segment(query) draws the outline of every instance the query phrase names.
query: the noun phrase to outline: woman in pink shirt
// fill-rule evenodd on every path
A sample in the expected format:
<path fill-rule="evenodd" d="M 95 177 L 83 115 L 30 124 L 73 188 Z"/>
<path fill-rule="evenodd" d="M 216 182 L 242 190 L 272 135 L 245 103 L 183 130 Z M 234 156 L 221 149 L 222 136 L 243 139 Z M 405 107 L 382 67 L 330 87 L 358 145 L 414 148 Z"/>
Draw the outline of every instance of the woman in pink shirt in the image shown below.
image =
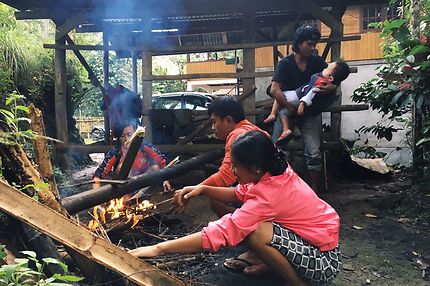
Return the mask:
<path fill-rule="evenodd" d="M 287 164 L 269 138 L 259 131 L 250 131 L 238 137 L 231 146 L 231 154 L 232 170 L 240 184 L 235 188 L 214 187 L 202 185 L 186 187 L 179 191 L 175 203 L 182 210 L 190 198 L 202 194 L 223 202 L 232 203 L 243 202 L 242 207 L 216 221 L 210 223 L 200 232 L 177 239 L 150 246 L 135 249 L 129 252 L 138 257 L 151 257 L 169 253 L 194 252 L 202 250 L 215 251 L 222 247 L 232 247 L 244 241 L 260 260 L 279 274 L 291 285 L 303 285 L 307 283 L 325 284 L 333 280 L 341 269 L 341 254 L 338 246 L 339 226 L 339 216 L 333 208 L 317 196 L 313 191 Z"/>

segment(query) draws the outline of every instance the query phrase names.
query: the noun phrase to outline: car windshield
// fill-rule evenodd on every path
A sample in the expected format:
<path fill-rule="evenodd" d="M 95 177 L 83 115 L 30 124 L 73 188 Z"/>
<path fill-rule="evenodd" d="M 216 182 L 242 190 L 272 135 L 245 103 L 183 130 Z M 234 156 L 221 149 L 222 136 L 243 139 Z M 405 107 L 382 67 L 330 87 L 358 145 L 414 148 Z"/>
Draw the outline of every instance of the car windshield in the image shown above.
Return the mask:
<path fill-rule="evenodd" d="M 176 95 L 168 94 L 170 95 L 158 95 L 153 97 L 153 109 L 177 109 L 198 110 L 207 110 L 208 105 L 213 99 L 207 96 L 199 95 L 188 93 L 181 93 Z"/>
<path fill-rule="evenodd" d="M 159 96 L 155 101 L 153 107 L 155 109 L 181 109 L 181 97 L 165 97 Z"/>

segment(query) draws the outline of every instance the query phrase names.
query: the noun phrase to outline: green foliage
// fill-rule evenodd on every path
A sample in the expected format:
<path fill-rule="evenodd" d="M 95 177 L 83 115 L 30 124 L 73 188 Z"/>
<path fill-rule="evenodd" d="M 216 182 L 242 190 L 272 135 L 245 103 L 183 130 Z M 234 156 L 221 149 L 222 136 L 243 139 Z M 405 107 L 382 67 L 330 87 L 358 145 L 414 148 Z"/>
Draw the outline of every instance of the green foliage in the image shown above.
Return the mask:
<path fill-rule="evenodd" d="M 423 127 L 420 139 L 412 144 L 429 146 L 430 140 L 430 58 L 430 13 L 430 0 L 421 1 L 420 38 L 414 38 L 409 29 L 410 16 L 409 11 L 410 1 L 404 1 L 405 6 L 401 9 L 404 17 L 381 23 L 383 44 L 383 52 L 386 63 L 380 66 L 377 77 L 362 85 L 354 91 L 352 98 L 354 102 L 367 103 L 374 109 L 379 111 L 382 115 L 382 120 L 370 127 L 362 127 L 360 131 L 374 133 L 378 139 L 384 138 L 389 141 L 393 138 L 393 133 L 399 130 L 392 123 L 403 120 L 410 116 L 411 106 L 414 102 L 417 111 L 423 120 Z"/>
<path fill-rule="evenodd" d="M 11 93 L 7 98 L 5 102 L 6 108 L 0 108 L 0 122 L 8 126 L 9 131 L 0 131 L 0 143 L 8 145 L 15 144 L 21 142 L 26 139 L 33 139 L 34 136 L 32 130 L 28 128 L 29 119 L 23 115 L 28 114 L 29 110 L 27 106 L 19 104 L 19 101 L 25 97 L 16 93 Z M 23 128 L 19 126 L 26 126 Z"/>
<path fill-rule="evenodd" d="M 175 92 L 186 91 L 186 83 L 181 81 L 182 80 L 166 80 L 164 81 L 155 81 L 152 86 L 154 95 L 155 94 L 160 93 L 166 93 Z M 160 66 L 155 66 L 154 71 L 154 75 L 167 75 L 168 70 L 164 67 Z"/>
<path fill-rule="evenodd" d="M 0 285 L 27 285 L 50 286 L 54 286 L 73 285 L 73 283 L 83 280 L 83 278 L 67 274 L 68 270 L 67 265 L 53 258 L 49 258 L 37 259 L 36 254 L 32 251 L 22 251 L 21 253 L 25 255 L 25 258 L 15 258 L 14 264 L 6 265 L 2 265 L 0 268 Z M 57 273 L 49 277 L 45 276 L 43 272 L 44 267 L 49 264 L 57 264 L 63 271 L 63 273 Z M 0 245 L 0 259 L 6 256 L 3 245 Z M 33 268 L 29 266 L 33 264 Z"/>

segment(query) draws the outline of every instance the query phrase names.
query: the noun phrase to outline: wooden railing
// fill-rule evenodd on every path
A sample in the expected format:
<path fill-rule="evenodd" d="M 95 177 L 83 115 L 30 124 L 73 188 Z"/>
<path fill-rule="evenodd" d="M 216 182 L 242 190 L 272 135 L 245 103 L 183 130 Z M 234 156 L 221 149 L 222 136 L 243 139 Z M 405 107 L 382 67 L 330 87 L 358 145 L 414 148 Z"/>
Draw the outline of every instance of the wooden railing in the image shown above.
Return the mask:
<path fill-rule="evenodd" d="M 76 126 L 78 129 L 82 138 L 89 138 L 91 132 L 94 127 L 94 126 L 98 125 L 103 126 L 104 122 L 104 118 L 102 117 L 78 117 L 80 118 L 75 118 L 76 122 Z"/>

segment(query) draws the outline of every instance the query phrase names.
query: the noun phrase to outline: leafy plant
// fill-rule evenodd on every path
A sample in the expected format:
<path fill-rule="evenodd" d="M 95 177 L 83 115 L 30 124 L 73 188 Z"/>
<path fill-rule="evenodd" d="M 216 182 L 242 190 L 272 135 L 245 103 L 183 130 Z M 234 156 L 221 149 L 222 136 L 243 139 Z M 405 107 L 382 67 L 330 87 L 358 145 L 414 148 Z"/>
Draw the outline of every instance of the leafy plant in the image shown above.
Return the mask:
<path fill-rule="evenodd" d="M 28 125 L 30 121 L 27 117 L 21 115 L 24 114 L 28 114 L 29 110 L 27 106 L 22 105 L 17 102 L 25 98 L 15 92 L 7 97 L 5 104 L 8 109 L 4 108 L 0 108 L 0 122 L 1 122 L 8 126 L 9 131 L 0 131 L 0 143 L 8 145 L 15 144 L 25 138 L 32 139 L 34 134 L 31 129 L 27 128 L 23 129 L 19 127 L 24 123 Z"/>
<path fill-rule="evenodd" d="M 419 137 L 412 144 L 426 150 L 430 145 L 430 28 L 430 0 L 422 0 L 419 22 L 420 37 L 417 37 L 409 28 L 412 16 L 409 11 L 411 0 L 405 0 L 400 8 L 401 13 L 400 18 L 379 23 L 378 27 L 382 28 L 381 36 L 383 40 L 382 46 L 385 63 L 379 67 L 377 77 L 362 85 L 353 92 L 352 99 L 356 102 L 367 103 L 374 109 L 379 111 L 382 115 L 382 119 L 374 125 L 360 128 L 360 132 L 371 132 L 379 139 L 391 140 L 394 133 L 401 129 L 392 123 L 399 121 L 406 121 L 411 115 L 412 108 L 418 113 L 412 120 L 413 124 L 421 128 Z M 412 133 L 407 130 L 407 137 Z"/>
<path fill-rule="evenodd" d="M 71 285 L 75 282 L 83 280 L 83 278 L 72 275 L 68 275 L 68 266 L 62 262 L 52 258 L 42 258 L 41 260 L 37 259 L 36 254 L 32 251 L 22 251 L 21 253 L 25 255 L 25 258 L 16 258 L 14 264 L 4 265 L 0 266 L 0 285 L 27 285 L 50 286 L 56 286 Z M 48 278 L 43 272 L 44 267 L 49 264 L 57 264 L 63 271 L 63 273 L 57 273 Z M 4 246 L 0 244 L 0 259 L 4 258 L 6 255 L 4 251 Z M 34 267 L 29 267 L 32 263 Z"/>

